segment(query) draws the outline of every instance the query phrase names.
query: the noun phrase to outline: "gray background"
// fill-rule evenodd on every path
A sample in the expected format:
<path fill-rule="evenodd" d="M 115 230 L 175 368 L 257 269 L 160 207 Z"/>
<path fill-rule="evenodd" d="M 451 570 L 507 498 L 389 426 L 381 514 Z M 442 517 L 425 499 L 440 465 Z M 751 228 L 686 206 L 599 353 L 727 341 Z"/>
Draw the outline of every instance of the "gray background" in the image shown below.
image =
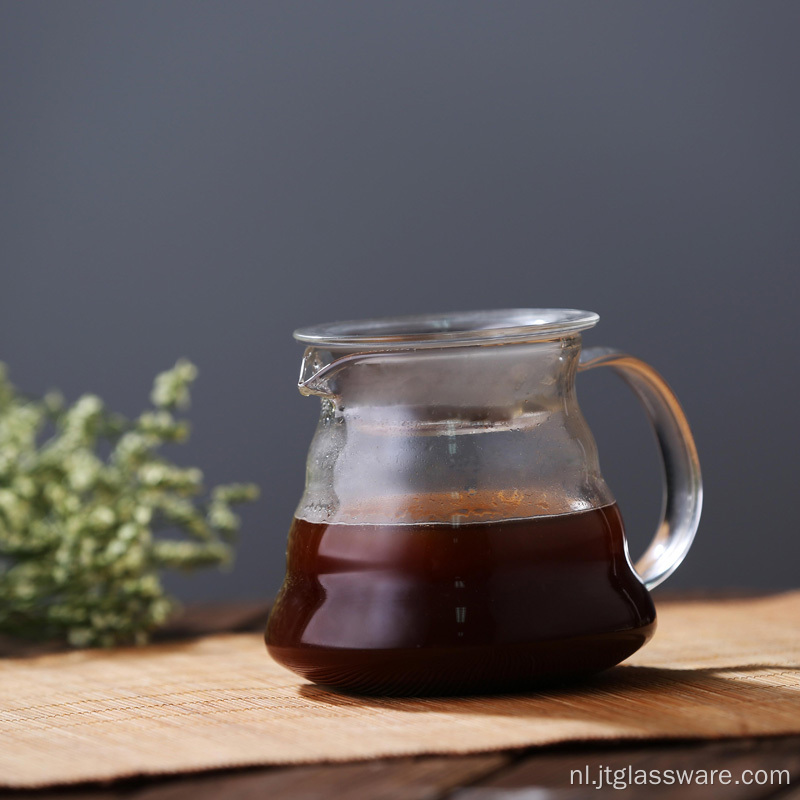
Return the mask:
<path fill-rule="evenodd" d="M 128 414 L 143 408 L 153 375 L 185 354 L 201 367 L 191 415 L 196 432 L 179 458 L 203 466 L 210 481 L 252 479 L 263 485 L 263 500 L 247 510 L 235 571 L 171 581 L 184 599 L 258 597 L 274 592 L 280 580 L 286 529 L 299 495 L 318 402 L 297 395 L 295 384 L 302 349 L 289 336 L 298 325 L 355 317 L 484 307 L 569 306 L 599 311 L 602 323 L 584 339 L 629 350 L 657 365 L 677 391 L 692 422 L 704 468 L 707 501 L 697 544 L 669 586 L 798 586 L 796 299 L 800 261 L 800 47 L 800 4 L 793 2 L 392 2 L 0 2 L 0 343 L 16 384 L 33 393 L 60 386 L 70 398 L 91 389 Z M 636 402 L 613 376 L 593 373 L 580 378 L 581 403 L 599 442 L 603 469 L 625 513 L 634 550 L 640 550 L 658 518 L 660 481 L 654 443 Z"/>

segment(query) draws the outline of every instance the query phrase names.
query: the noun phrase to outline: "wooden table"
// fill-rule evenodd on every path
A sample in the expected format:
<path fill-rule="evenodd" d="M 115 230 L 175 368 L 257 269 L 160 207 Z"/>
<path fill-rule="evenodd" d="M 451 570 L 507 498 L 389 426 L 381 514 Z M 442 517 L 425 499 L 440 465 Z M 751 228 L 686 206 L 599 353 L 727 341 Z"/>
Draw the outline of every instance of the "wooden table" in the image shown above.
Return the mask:
<path fill-rule="evenodd" d="M 779 798 L 783 800 L 800 800 L 800 737 L 778 737 L 766 739 L 740 739 L 712 742 L 659 742 L 642 745 L 620 744 L 572 744 L 467 756 L 400 758 L 357 763 L 244 769 L 172 777 L 125 780 L 110 784 L 30 791 L 0 791 L 5 800 L 54 800 L 58 798 L 77 800 L 202 800 L 206 798 L 284 800 L 326 798 L 425 800 L 534 800 L 613 797 L 638 798 Z M 225 631 L 263 630 L 267 611 L 262 607 L 193 608 L 158 638 L 178 639 Z M 716 771 L 716 785 L 690 784 L 610 786 L 578 785 L 575 769 L 597 782 L 602 771 L 605 785 L 609 776 L 623 784 L 638 771 L 672 770 L 677 782 L 677 771 Z M 1 642 L 0 652 L 8 654 L 21 652 L 17 644 Z M 730 784 L 719 785 L 720 770 L 730 771 Z"/>

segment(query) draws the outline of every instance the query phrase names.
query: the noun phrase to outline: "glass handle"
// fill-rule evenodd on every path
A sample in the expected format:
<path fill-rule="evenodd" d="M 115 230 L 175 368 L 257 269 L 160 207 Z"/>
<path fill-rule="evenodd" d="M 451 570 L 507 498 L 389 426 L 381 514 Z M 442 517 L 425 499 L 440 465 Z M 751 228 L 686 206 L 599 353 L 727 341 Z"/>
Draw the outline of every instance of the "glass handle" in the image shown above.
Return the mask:
<path fill-rule="evenodd" d="M 651 544 L 635 566 L 646 587 L 651 589 L 663 582 L 678 566 L 687 554 L 698 528 L 702 505 L 702 484 L 700 467 L 696 447 L 685 415 L 677 398 L 661 375 L 645 362 L 610 348 L 596 347 L 583 350 L 579 366 L 580 371 L 606 366 L 612 368 L 633 390 L 644 406 L 657 437 L 664 467 L 664 498 L 661 521 Z"/>

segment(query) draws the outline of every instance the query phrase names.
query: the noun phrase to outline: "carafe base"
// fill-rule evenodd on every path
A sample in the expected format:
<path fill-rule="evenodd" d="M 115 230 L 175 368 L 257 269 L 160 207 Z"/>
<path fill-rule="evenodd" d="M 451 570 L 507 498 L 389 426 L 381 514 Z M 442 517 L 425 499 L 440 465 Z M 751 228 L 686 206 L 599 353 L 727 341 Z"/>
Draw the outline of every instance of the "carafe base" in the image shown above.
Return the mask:
<path fill-rule="evenodd" d="M 372 650 L 319 647 L 315 646 L 287 647 L 268 645 L 268 651 L 276 661 L 311 682 L 353 693 L 377 696 L 439 696 L 502 693 L 526 691 L 571 681 L 603 671 L 623 661 L 646 643 L 654 633 L 656 625 L 655 621 L 634 629 L 529 643 L 488 646 Z"/>

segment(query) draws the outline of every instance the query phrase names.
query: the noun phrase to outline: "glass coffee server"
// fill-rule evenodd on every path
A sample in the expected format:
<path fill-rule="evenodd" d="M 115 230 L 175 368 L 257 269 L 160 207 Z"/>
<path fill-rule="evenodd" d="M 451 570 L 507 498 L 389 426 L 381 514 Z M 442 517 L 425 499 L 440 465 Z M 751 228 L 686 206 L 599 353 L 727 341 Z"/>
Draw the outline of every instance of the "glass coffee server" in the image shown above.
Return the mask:
<path fill-rule="evenodd" d="M 306 485 L 289 534 L 286 578 L 269 619 L 266 636 L 269 652 L 280 663 L 315 683 L 371 694 L 443 694 L 519 690 L 603 670 L 625 659 L 652 637 L 657 616 L 648 590 L 665 580 L 683 560 L 698 527 L 702 501 L 701 475 L 695 445 L 681 406 L 661 376 L 644 362 L 609 348 L 582 349 L 582 332 L 599 321 L 595 313 L 568 309 L 514 309 L 336 323 L 300 329 L 294 337 L 306 345 L 299 383 L 301 393 L 321 397 L 321 414 L 308 456 Z M 576 400 L 575 379 L 579 372 L 604 366 L 615 370 L 638 395 L 655 430 L 664 464 L 664 512 L 652 543 L 634 567 L 630 560 L 620 512 L 600 472 L 596 445 Z"/>

